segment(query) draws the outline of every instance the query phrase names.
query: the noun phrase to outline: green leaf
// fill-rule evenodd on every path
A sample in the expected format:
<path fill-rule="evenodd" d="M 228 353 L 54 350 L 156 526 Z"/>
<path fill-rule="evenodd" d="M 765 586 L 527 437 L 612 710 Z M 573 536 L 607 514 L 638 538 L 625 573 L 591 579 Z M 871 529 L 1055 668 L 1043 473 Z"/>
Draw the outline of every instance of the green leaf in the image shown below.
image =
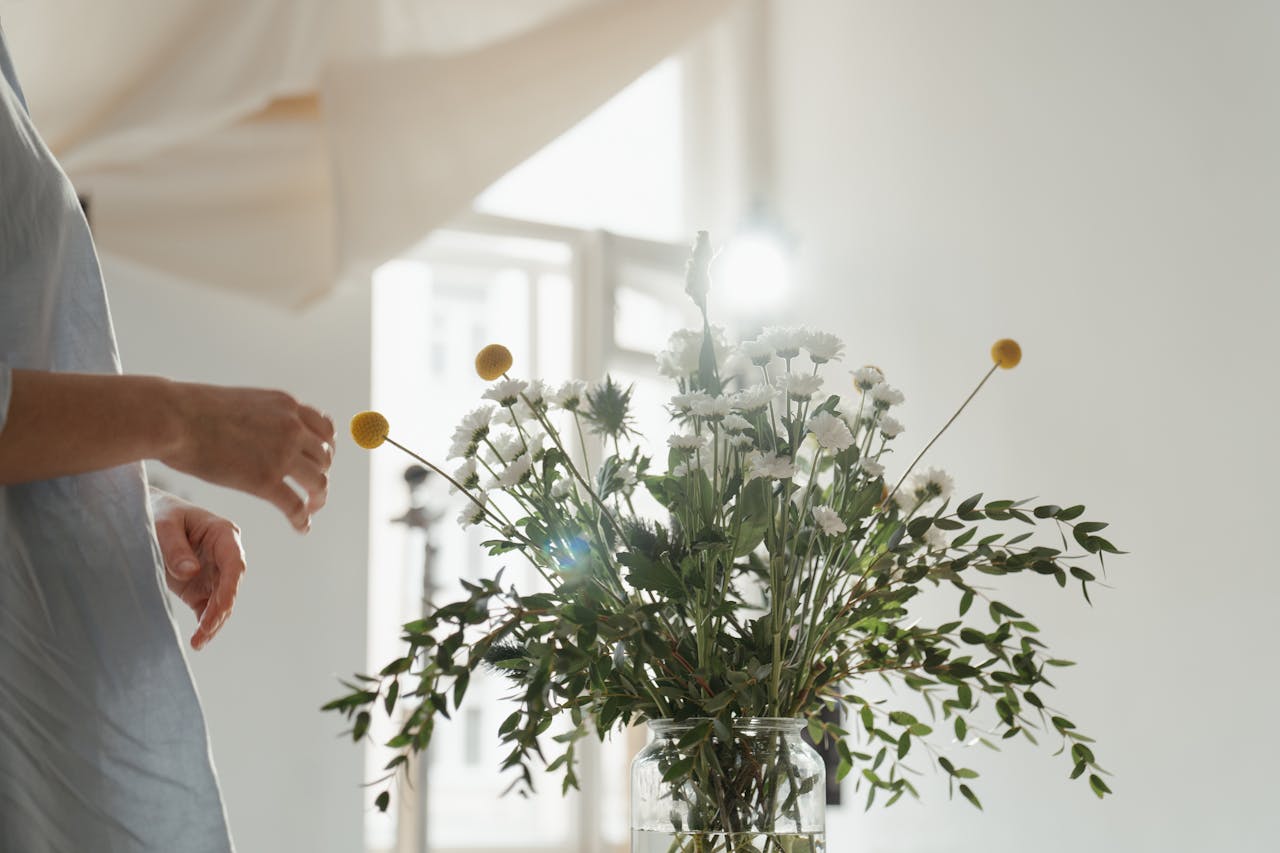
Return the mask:
<path fill-rule="evenodd" d="M 980 810 L 982 810 L 982 806 L 978 798 L 968 786 L 962 783 L 959 787 L 960 793 L 973 805 Z"/>
<path fill-rule="evenodd" d="M 1091 774 L 1089 778 L 1090 787 L 1100 799 L 1112 792 L 1100 776 L 1096 774 Z"/>
<path fill-rule="evenodd" d="M 391 684 L 384 699 L 384 707 L 387 714 L 390 715 L 394 708 L 399 694 L 400 684 L 398 680 L 394 680 Z"/>
<path fill-rule="evenodd" d="M 390 802 L 390 795 L 389 791 L 384 791 L 379 794 L 375 800 L 375 807 L 381 812 L 386 812 Z"/>

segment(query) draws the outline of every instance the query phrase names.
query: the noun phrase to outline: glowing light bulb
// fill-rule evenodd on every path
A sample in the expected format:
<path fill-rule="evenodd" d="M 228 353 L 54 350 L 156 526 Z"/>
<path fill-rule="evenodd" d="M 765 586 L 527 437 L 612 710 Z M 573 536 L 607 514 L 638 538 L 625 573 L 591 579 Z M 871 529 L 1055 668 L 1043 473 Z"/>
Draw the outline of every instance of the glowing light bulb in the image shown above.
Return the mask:
<path fill-rule="evenodd" d="M 766 231 L 748 231 L 734 237 L 717 258 L 713 269 L 716 294 L 724 305 L 730 305 L 741 311 L 756 312 L 779 306 L 790 287 L 790 262 L 786 249 L 778 238 Z"/>

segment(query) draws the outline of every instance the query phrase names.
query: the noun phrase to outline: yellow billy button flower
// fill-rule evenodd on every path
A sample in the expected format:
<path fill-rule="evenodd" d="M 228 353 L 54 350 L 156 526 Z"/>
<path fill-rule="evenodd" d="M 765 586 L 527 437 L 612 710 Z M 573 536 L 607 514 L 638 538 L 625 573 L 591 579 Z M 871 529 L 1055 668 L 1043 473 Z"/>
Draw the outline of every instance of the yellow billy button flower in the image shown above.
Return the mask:
<path fill-rule="evenodd" d="M 475 367 L 479 376 L 486 381 L 493 381 L 505 374 L 511 367 L 513 363 L 513 357 L 507 348 L 499 344 L 489 344 L 479 351 L 475 359 Z"/>
<path fill-rule="evenodd" d="M 991 356 L 996 365 L 1005 369 L 1012 369 L 1019 364 L 1021 357 L 1021 350 L 1019 344 L 1012 339 L 1005 338 L 994 343 L 991 350 Z"/>
<path fill-rule="evenodd" d="M 365 411 L 355 415 L 350 422 L 350 432 L 355 442 L 364 449 L 371 450 L 381 446 L 387 438 L 389 431 L 389 422 L 381 413 L 374 411 Z"/>

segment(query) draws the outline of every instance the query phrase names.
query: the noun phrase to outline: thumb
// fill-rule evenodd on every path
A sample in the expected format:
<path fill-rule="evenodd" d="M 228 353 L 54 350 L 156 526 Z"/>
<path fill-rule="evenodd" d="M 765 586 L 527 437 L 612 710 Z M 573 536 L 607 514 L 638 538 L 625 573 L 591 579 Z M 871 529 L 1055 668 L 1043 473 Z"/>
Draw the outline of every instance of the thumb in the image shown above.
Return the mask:
<path fill-rule="evenodd" d="M 199 562 L 186 535 L 185 524 L 178 520 L 167 519 L 156 524 L 157 539 L 164 561 L 166 569 L 171 575 L 181 580 L 187 580 L 197 575 L 200 569 Z"/>

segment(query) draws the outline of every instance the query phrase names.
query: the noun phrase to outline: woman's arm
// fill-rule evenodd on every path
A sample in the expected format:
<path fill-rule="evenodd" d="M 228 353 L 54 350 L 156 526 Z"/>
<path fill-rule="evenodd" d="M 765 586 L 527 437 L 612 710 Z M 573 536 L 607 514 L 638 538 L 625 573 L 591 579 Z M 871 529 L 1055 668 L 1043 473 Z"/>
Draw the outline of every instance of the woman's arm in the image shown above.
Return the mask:
<path fill-rule="evenodd" d="M 105 375 L 13 370 L 8 412 L 0 434 L 0 486 L 97 470 L 151 458 L 196 477 L 262 497 L 277 506 L 299 531 L 308 528 L 311 514 L 325 504 L 328 470 L 332 459 L 334 430 L 331 419 L 282 392 L 177 382 L 157 377 Z M 287 476 L 306 492 L 305 501 L 285 481 Z"/>

